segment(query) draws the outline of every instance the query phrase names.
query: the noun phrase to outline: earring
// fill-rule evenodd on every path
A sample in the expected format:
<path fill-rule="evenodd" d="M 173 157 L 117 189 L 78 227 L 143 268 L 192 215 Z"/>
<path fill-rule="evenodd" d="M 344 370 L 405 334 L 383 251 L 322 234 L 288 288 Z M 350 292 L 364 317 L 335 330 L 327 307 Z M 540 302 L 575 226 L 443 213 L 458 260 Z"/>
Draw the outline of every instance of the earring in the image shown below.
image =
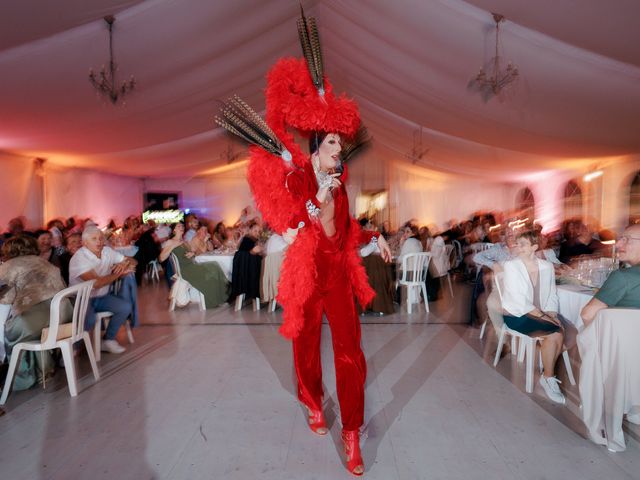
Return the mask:
<path fill-rule="evenodd" d="M 319 155 L 316 153 L 315 153 L 311 155 L 311 161 L 314 172 L 318 173 L 320 169 L 319 160 Z"/>

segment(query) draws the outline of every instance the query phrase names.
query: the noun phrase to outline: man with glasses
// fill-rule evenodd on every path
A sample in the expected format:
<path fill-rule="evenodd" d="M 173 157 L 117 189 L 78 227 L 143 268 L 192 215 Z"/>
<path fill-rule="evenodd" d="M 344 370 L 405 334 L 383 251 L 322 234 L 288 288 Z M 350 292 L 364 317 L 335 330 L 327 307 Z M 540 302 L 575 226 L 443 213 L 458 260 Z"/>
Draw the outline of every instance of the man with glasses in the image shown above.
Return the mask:
<path fill-rule="evenodd" d="M 595 319 L 599 311 L 608 307 L 640 308 L 640 225 L 632 225 L 625 230 L 623 235 L 618 241 L 616 245 L 619 260 L 630 265 L 630 267 L 612 272 L 595 296 L 582 310 L 581 315 L 586 327 Z"/>

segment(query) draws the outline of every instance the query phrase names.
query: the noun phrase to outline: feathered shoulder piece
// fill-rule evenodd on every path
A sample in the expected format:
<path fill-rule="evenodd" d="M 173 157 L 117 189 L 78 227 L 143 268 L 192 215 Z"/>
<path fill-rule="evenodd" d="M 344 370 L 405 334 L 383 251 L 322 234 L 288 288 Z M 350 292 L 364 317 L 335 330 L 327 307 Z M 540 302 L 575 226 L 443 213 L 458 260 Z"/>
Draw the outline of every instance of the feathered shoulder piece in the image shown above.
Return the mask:
<path fill-rule="evenodd" d="M 245 102 L 236 95 L 226 102 L 224 102 L 219 116 L 215 116 L 216 123 L 249 143 L 263 149 L 267 152 L 281 157 L 289 163 L 292 159 L 292 155 L 265 121 Z"/>

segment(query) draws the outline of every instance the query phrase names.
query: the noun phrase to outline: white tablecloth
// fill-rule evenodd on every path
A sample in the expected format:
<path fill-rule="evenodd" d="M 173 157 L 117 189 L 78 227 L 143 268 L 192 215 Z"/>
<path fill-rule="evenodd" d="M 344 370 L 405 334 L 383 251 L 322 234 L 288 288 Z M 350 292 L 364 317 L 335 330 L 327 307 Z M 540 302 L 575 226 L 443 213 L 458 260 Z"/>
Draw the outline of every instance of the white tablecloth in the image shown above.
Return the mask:
<path fill-rule="evenodd" d="M 232 278 L 233 255 L 217 254 L 202 254 L 194 257 L 194 261 L 199 264 L 204 263 L 214 262 L 218 263 L 227 279 L 231 282 Z"/>
<path fill-rule="evenodd" d="M 582 330 L 584 325 L 580 315 L 580 313 L 584 306 L 593 298 L 594 292 L 592 289 L 576 285 L 558 285 L 557 289 L 559 301 L 559 313 L 575 326 L 578 330 Z"/>
<path fill-rule="evenodd" d="M 594 321 L 578 335 L 578 344 L 581 360 L 579 388 L 582 406 L 582 414 L 590 439 L 598 444 L 605 445 L 612 451 L 623 451 L 626 447 L 622 426 L 624 414 L 640 415 L 640 351 L 637 346 L 640 336 L 640 310 L 626 309 L 603 309 Z"/>
<path fill-rule="evenodd" d="M 114 250 L 126 256 L 130 257 L 134 257 L 135 255 L 138 251 L 138 247 L 134 245 L 131 245 L 127 246 L 113 247 Z"/>

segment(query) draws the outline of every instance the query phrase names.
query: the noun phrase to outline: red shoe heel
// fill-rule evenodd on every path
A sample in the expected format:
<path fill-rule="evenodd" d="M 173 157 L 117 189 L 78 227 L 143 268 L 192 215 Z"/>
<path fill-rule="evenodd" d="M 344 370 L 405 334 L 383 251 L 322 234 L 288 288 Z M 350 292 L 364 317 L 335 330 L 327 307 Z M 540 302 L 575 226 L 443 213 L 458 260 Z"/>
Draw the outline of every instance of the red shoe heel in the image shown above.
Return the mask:
<path fill-rule="evenodd" d="M 365 470 L 360 448 L 359 439 L 359 430 L 349 431 L 342 430 L 342 439 L 344 444 L 344 448 L 347 461 L 347 470 L 352 474 L 356 476 L 362 476 Z"/>
<path fill-rule="evenodd" d="M 313 432 L 319 435 L 325 435 L 328 433 L 328 429 L 326 423 L 322 410 L 314 410 L 305 405 L 304 406 L 308 414 L 307 420 L 310 428 Z"/>

